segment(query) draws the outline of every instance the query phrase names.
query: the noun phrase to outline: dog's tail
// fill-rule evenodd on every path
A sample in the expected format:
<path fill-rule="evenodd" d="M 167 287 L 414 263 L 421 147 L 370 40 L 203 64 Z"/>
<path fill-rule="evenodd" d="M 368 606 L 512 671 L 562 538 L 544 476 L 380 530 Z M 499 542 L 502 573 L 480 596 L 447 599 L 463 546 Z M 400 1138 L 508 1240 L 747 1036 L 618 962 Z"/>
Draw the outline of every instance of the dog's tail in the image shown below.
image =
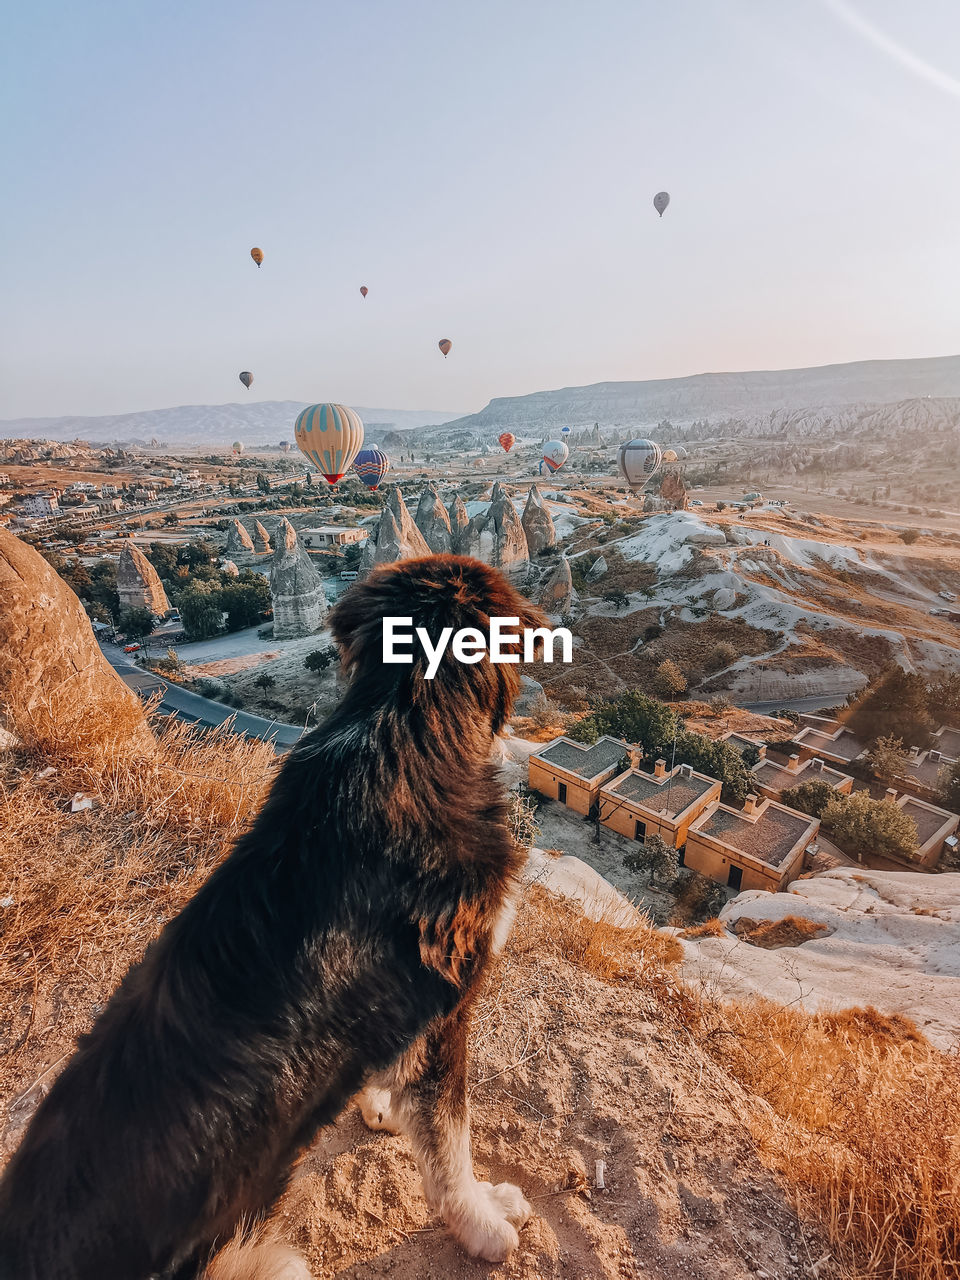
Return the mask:
<path fill-rule="evenodd" d="M 311 1272 L 300 1255 L 266 1231 L 252 1235 L 238 1235 L 217 1254 L 204 1273 L 203 1280 L 312 1280 Z"/>

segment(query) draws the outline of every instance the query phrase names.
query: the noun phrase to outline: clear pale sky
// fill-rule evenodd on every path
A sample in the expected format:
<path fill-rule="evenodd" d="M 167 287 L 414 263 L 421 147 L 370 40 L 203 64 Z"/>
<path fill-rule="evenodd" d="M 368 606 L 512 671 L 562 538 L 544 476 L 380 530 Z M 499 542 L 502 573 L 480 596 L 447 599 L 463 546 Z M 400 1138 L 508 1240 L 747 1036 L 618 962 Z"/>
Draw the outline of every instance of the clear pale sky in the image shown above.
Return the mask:
<path fill-rule="evenodd" d="M 3 276 L 0 285 L 0 417 L 108 413 L 246 398 L 237 372 L 254 371 L 253 399 L 330 400 L 386 407 L 473 411 L 494 397 L 607 380 L 960 352 L 960 7 L 955 0 L 282 0 L 257 4 L 241 0 L 33 0 L 7 9 L 0 60 Z M 661 221 L 651 203 L 660 188 L 673 198 Z M 267 255 L 259 272 L 248 255 L 254 244 Z M 455 344 L 447 361 L 436 348 L 441 336 Z"/>

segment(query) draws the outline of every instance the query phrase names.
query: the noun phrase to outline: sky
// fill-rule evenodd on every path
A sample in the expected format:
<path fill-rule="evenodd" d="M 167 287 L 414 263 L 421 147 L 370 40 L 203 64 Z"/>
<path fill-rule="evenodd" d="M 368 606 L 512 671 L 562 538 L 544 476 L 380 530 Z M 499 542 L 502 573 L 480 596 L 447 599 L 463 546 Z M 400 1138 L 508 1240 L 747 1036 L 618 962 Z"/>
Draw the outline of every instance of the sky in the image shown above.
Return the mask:
<path fill-rule="evenodd" d="M 7 9 L 0 69 L 3 276 L 0 285 L 0 417 L 99 414 L 244 399 L 322 401 L 469 413 L 493 398 L 594 382 L 960 353 L 960 7 L 955 0 L 579 0 L 168 0 L 163 6 L 122 0 L 36 0 Z M 660 189 L 672 196 L 662 220 L 651 203 Z M 255 373 L 249 394 L 237 380 L 241 369 Z M 248 255 L 255 244 L 266 254 L 259 271 Z M 436 346 L 446 336 L 454 345 L 446 360 Z"/>

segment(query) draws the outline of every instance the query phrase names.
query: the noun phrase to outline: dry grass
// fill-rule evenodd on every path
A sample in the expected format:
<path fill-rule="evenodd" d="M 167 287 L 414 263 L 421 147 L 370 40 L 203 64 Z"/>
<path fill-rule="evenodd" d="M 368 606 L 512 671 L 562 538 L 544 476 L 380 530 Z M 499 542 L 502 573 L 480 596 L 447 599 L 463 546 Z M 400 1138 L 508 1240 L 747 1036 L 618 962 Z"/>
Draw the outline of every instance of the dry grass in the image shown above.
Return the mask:
<path fill-rule="evenodd" d="M 708 999 L 691 999 L 679 1016 L 709 1055 L 761 1102 L 748 1120 L 762 1157 L 798 1188 L 801 1202 L 828 1230 L 846 1275 L 853 1280 L 957 1280 L 960 1263 L 960 1059 L 932 1048 L 907 1018 L 885 1015 L 872 1008 L 815 1015 L 760 999 L 723 1005 Z"/>
<path fill-rule="evenodd" d="M 691 940 L 704 937 L 728 937 L 727 928 L 719 919 L 714 917 L 698 925 L 683 929 L 679 934 L 679 938 L 686 940 Z"/>
<path fill-rule="evenodd" d="M 820 937 L 829 932 L 827 926 L 796 915 L 788 915 L 776 920 L 763 920 L 759 921 L 745 917 L 739 918 L 733 928 L 734 932 L 741 940 L 759 948 L 770 949 L 798 946 L 809 940 Z"/>

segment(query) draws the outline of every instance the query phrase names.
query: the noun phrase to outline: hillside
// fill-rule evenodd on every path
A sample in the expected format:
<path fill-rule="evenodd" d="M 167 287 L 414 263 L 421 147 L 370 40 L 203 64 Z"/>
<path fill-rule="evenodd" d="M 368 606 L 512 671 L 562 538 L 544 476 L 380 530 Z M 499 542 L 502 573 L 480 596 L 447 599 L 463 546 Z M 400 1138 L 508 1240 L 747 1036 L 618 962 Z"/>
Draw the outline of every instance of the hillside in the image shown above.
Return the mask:
<path fill-rule="evenodd" d="M 484 433 L 507 429 L 516 433 L 545 434 L 564 425 L 579 428 L 594 425 L 629 428 L 655 427 L 665 419 L 677 426 L 703 420 L 716 424 L 739 423 L 750 434 L 765 434 L 788 430 L 799 421 L 817 423 L 828 434 L 854 418 L 875 414 L 879 406 L 926 397 L 954 399 L 960 396 L 960 355 L 927 359 L 871 361 L 794 370 L 701 374 L 682 378 L 632 382 L 607 382 L 493 400 L 481 411 L 446 424 L 448 429 L 460 429 Z"/>
<path fill-rule="evenodd" d="M 246 443 L 267 443 L 292 438 L 295 418 L 308 402 L 282 401 L 253 401 L 220 405 L 179 406 L 166 409 L 154 409 L 113 416 L 89 417 L 24 418 L 0 421 L 0 438 L 40 438 L 52 440 L 129 441 L 148 442 L 153 439 L 184 444 L 222 445 L 237 437 Z M 376 439 L 378 427 L 383 435 L 388 430 L 405 430 L 442 423 L 451 417 L 450 412 L 370 408 L 357 406 L 356 410 L 370 430 L 370 439 Z"/>

